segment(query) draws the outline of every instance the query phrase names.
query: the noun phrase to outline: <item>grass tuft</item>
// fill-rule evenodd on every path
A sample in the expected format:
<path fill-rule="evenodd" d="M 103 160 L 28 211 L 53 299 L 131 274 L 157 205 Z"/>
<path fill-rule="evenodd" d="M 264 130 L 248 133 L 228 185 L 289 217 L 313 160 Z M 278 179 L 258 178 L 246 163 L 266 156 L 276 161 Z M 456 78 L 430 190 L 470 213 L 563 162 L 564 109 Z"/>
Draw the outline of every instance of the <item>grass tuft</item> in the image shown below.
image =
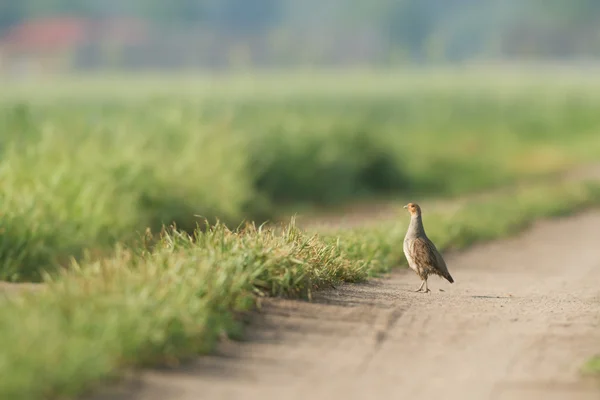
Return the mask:
<path fill-rule="evenodd" d="M 583 367 L 583 373 L 595 376 L 600 376 L 600 356 L 596 356 L 589 360 Z"/>

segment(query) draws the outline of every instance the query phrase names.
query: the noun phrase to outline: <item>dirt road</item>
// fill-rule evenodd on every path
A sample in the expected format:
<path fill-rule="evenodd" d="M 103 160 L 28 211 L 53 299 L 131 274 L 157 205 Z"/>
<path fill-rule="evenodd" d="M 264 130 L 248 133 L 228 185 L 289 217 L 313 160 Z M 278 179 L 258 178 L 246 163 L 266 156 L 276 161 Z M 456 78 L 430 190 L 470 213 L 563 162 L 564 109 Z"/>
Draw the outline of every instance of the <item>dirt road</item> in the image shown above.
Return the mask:
<path fill-rule="evenodd" d="M 465 252 L 447 255 L 448 265 L 456 281 L 454 285 L 435 278 L 430 279 L 431 294 L 413 293 L 420 281 L 411 271 L 400 271 L 387 278 L 319 293 L 315 303 L 270 299 L 252 319 L 246 343 L 224 343 L 216 356 L 206 357 L 179 371 L 144 372 L 137 385 L 97 398 L 108 399 L 163 400 L 230 399 L 259 400 L 282 399 L 458 399 L 463 400 L 600 399 L 600 388 L 595 380 L 582 378 L 579 369 L 588 357 L 600 351 L 600 212 L 590 212 L 572 218 L 543 222 L 515 238 L 476 246 Z"/>

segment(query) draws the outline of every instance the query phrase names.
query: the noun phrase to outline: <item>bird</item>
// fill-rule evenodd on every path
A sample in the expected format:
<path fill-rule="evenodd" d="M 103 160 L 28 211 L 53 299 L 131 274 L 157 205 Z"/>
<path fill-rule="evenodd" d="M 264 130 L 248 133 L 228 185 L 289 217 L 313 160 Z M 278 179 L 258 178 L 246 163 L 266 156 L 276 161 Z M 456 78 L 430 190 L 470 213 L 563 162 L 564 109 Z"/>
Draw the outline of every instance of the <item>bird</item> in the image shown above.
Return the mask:
<path fill-rule="evenodd" d="M 446 279 L 451 283 L 455 282 L 449 272 L 445 261 L 442 256 L 433 243 L 426 235 L 423 225 L 421 207 L 415 203 L 409 203 L 403 207 L 407 209 L 411 216 L 411 220 L 404 240 L 403 249 L 410 268 L 421 278 L 422 282 L 420 287 L 415 292 L 429 293 L 430 291 L 428 287 L 427 280 L 430 275 L 437 275 Z"/>

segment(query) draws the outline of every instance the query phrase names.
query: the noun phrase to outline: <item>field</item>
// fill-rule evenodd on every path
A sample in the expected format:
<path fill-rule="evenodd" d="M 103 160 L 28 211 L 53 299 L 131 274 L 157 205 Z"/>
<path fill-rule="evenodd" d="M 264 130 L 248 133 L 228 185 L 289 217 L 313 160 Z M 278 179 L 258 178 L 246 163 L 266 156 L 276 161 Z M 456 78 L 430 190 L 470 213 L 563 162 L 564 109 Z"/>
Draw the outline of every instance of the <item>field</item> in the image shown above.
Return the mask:
<path fill-rule="evenodd" d="M 428 219 L 432 238 L 444 249 L 462 248 L 474 242 L 509 235 L 539 218 L 568 213 L 600 203 L 599 186 L 585 183 L 548 184 L 541 180 L 586 163 L 600 160 L 599 82 L 528 75 L 445 73 L 425 74 L 276 75 L 253 78 L 191 78 L 161 82 L 148 79 L 10 85 L 0 105 L 0 152 L 0 276 L 7 281 L 49 282 L 37 292 L 4 300 L 0 336 L 9 346 L 0 359 L 0 393 L 2 397 L 32 399 L 75 394 L 127 368 L 178 361 L 211 349 L 222 333 L 236 338 L 243 334 L 235 316 L 253 307 L 258 296 L 310 296 L 312 291 L 342 281 L 355 282 L 402 264 L 400 241 L 404 234 L 404 219 L 374 227 L 314 235 L 290 224 L 281 231 L 258 226 L 264 220 L 283 220 L 290 211 L 329 208 L 357 200 L 455 197 L 495 187 L 530 182 L 528 186 L 493 199 L 468 201 L 457 210 L 440 210 Z M 206 228 L 203 218 L 223 221 Z M 47 368 L 59 359 L 63 369 Z M 177 228 L 162 228 L 174 222 Z"/>
<path fill-rule="evenodd" d="M 485 77 L 386 75 L 349 75 L 327 88 L 327 75 L 308 85 L 305 78 L 259 78 L 251 84 L 245 79 L 209 86 L 206 79 L 177 84 L 166 82 L 160 91 L 153 82 L 113 82 L 114 93 L 92 80 L 64 87 L 60 82 L 49 87 L 9 86 L 1 108 L 0 215 L 3 230 L 0 251 L 0 278 L 17 281 L 40 281 L 40 270 L 52 271 L 86 249 L 100 255 L 110 251 L 116 242 L 135 242 L 148 226 L 154 231 L 171 222 L 189 232 L 206 218 L 236 225 L 244 219 L 263 221 L 310 207 L 329 207 L 360 198 L 410 196 L 453 196 L 525 179 L 548 175 L 600 157 L 599 113 L 600 98 L 592 88 L 575 83 L 550 84 L 520 77 L 501 77 L 488 84 Z"/>

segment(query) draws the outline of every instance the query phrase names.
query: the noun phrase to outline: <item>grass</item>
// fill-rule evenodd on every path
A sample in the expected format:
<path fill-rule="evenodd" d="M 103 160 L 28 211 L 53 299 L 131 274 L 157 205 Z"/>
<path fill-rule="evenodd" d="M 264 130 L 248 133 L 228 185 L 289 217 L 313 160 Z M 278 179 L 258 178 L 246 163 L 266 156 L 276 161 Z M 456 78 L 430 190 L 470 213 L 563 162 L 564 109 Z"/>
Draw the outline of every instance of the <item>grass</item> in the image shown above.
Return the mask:
<path fill-rule="evenodd" d="M 48 284 L 39 292 L 5 299 L 0 310 L 0 341 L 8 344 L 0 355 L 0 397 L 29 400 L 75 396 L 130 368 L 153 365 L 174 365 L 183 360 L 210 351 L 222 335 L 239 339 L 244 329 L 236 317 L 252 308 L 260 296 L 284 296 L 309 298 L 313 291 L 342 281 L 358 282 L 403 263 L 400 244 L 406 228 L 406 219 L 380 226 L 322 235 L 299 231 L 293 223 L 281 230 L 251 225 L 232 231 L 222 224 L 197 230 L 191 235 L 175 229 L 164 229 L 156 243 L 149 234 L 146 246 L 129 248 L 119 247 L 113 256 L 97 261 L 89 260 L 76 263 L 58 277 L 48 278 Z M 596 184 L 572 183 L 530 187 L 486 201 L 469 201 L 453 212 L 429 212 L 425 221 L 430 237 L 444 250 L 461 248 L 476 242 L 506 236 L 524 228 L 537 218 L 565 215 L 600 203 L 600 186 Z"/>
<path fill-rule="evenodd" d="M 144 78 L 115 80 L 99 79 L 31 83 L 5 82 L 0 109 L 0 279 L 15 281 L 40 281 L 44 271 L 56 271 L 73 256 L 80 261 L 86 249 L 99 256 L 110 254 L 116 243 L 133 243 L 148 226 L 154 231 L 172 223 L 191 233 L 203 216 L 214 222 L 217 217 L 231 227 L 243 220 L 263 221 L 299 207 L 330 207 L 354 200 L 379 196 L 448 197 L 555 173 L 584 162 L 600 160 L 600 100 L 596 87 L 600 81 L 512 74 L 430 73 L 391 73 L 379 74 L 354 72 L 347 74 L 298 74 L 199 79 L 183 78 L 169 82 Z"/>
<path fill-rule="evenodd" d="M 591 374 L 596 376 L 600 376 L 600 356 L 596 356 L 591 359 L 585 364 L 583 368 L 583 372 L 586 374 Z"/>
<path fill-rule="evenodd" d="M 437 247 L 444 251 L 463 249 L 475 243 L 507 237 L 525 229 L 533 222 L 543 218 L 558 217 L 571 214 L 577 207 L 586 208 L 600 204 L 600 186 L 595 183 L 564 183 L 553 186 L 544 183 L 509 193 L 502 194 L 488 200 L 471 200 L 460 205 L 457 209 L 441 211 L 435 210 L 428 211 L 424 219 L 428 236 L 435 242 Z M 403 241 L 406 232 L 407 222 L 400 217 L 394 221 L 382 224 L 377 227 L 357 228 L 334 232 L 323 238 L 331 242 L 335 241 L 351 259 L 369 261 L 369 276 L 387 272 L 392 268 L 405 265 L 402 246 L 397 245 Z M 399 214 L 404 215 L 407 211 L 400 209 Z"/>

